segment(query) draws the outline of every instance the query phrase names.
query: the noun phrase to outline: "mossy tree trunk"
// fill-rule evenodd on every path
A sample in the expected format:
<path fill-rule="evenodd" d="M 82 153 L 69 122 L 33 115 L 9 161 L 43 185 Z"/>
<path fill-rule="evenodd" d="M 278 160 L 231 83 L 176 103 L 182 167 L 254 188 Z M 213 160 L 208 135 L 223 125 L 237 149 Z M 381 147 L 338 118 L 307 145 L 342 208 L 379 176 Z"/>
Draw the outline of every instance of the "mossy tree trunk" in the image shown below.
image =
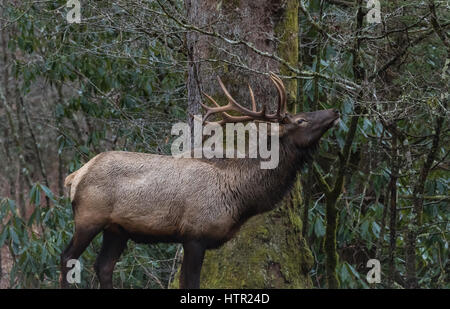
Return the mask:
<path fill-rule="evenodd" d="M 215 77 L 220 77 L 235 99 L 246 106 L 250 106 L 247 82 L 252 87 L 258 104 L 265 103 L 274 111 L 277 103 L 277 92 L 267 75 L 262 74 L 271 71 L 289 76 L 289 71 L 272 58 L 261 55 L 244 44 L 236 43 L 241 41 L 249 42 L 253 48 L 265 53 L 278 55 L 295 67 L 298 59 L 298 2 L 294 0 L 277 1 L 267 0 L 245 1 L 234 0 L 224 1 L 198 0 L 185 0 L 187 19 L 193 25 L 207 32 L 220 34 L 219 36 L 202 34 L 194 31 L 187 34 L 187 41 L 189 65 L 188 72 L 188 111 L 192 114 L 198 114 L 202 91 L 211 95 L 224 105 L 226 100 Z M 313 258 L 301 233 L 302 225 L 300 212 L 301 194 L 301 185 L 298 179 L 294 189 L 279 208 L 271 212 L 251 218 L 241 229 L 236 237 L 217 250 L 209 250 L 206 255 L 201 276 L 201 288 L 302 288 L 313 287 L 308 274 L 313 262 Z M 288 96 L 288 106 L 293 111 L 297 102 L 297 80 L 286 78 L 285 83 Z M 235 43 L 226 42 L 223 37 L 233 39 Z"/>

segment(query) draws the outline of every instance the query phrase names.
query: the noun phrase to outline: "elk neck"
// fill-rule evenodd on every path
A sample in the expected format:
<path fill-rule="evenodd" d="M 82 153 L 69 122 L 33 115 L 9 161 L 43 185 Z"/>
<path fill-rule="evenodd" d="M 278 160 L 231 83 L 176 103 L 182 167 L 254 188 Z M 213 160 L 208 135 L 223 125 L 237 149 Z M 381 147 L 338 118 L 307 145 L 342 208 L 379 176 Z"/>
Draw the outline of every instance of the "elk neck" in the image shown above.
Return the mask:
<path fill-rule="evenodd" d="M 292 188 L 295 182 L 297 174 L 307 161 L 311 159 L 313 153 L 317 147 L 317 145 L 304 149 L 300 149 L 293 144 L 292 140 L 288 137 L 281 137 L 279 147 L 279 163 L 277 167 L 273 169 L 261 169 L 260 164 L 261 159 L 252 159 L 248 158 L 242 159 L 221 160 L 220 168 L 222 172 L 221 185 L 221 190 L 222 196 L 227 198 L 226 204 L 228 204 L 230 213 L 237 223 L 242 223 L 252 216 L 272 210 Z"/>

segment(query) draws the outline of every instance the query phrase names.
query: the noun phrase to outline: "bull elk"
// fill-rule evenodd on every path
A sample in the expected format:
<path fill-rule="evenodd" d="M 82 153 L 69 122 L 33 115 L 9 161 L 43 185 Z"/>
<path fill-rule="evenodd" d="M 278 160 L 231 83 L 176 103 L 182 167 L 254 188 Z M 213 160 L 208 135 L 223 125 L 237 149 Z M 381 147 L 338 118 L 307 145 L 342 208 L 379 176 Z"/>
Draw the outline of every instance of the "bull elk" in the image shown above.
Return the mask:
<path fill-rule="evenodd" d="M 130 152 L 112 151 L 98 154 L 81 168 L 66 178 L 65 185 L 69 187 L 75 223 L 75 230 L 72 240 L 61 256 L 61 272 L 60 285 L 67 288 L 67 260 L 78 258 L 97 234 L 103 231 L 103 241 L 101 250 L 95 262 L 95 270 L 102 288 L 112 288 L 112 276 L 114 267 L 129 239 L 141 243 L 170 242 L 183 243 L 184 253 L 180 276 L 180 288 L 199 288 L 201 267 L 206 249 L 218 248 L 233 237 L 239 229 L 250 217 L 272 210 L 291 189 L 299 170 L 312 155 L 322 135 L 339 120 L 339 112 L 334 109 L 323 110 L 292 115 L 286 112 L 286 92 L 282 81 L 272 73 L 271 79 L 278 91 L 278 107 L 276 113 L 267 113 L 265 106 L 258 112 L 253 94 L 250 87 L 252 109 L 246 108 L 235 101 L 219 79 L 220 84 L 228 100 L 228 105 L 220 106 L 210 96 L 205 95 L 215 106 L 202 105 L 207 111 L 206 118 L 214 114 L 223 116 L 219 124 L 249 121 L 258 121 L 278 123 L 280 132 L 279 149 L 279 165 L 273 169 L 261 169 L 259 164 L 260 158 L 222 159 L 176 158 L 170 156 Z M 239 116 L 229 115 L 230 110 L 240 112 Z"/>

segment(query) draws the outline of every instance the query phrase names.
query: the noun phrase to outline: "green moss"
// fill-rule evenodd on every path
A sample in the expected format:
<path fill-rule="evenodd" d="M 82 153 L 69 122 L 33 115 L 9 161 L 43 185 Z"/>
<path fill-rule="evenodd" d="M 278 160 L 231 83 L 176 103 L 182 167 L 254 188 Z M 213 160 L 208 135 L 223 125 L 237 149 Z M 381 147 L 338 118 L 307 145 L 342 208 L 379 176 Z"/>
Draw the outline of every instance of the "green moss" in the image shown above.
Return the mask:
<path fill-rule="evenodd" d="M 249 220 L 234 239 L 227 243 L 220 249 L 208 251 L 206 255 L 202 271 L 201 282 L 201 288 L 310 288 L 312 284 L 307 274 L 312 264 L 312 256 L 300 234 L 292 227 L 289 217 L 285 215 L 288 206 L 284 205 L 279 209 L 267 214 L 257 216 Z"/>
<path fill-rule="evenodd" d="M 298 0 L 287 0 L 286 4 L 286 8 L 283 16 L 275 27 L 275 34 L 280 40 L 277 50 L 278 55 L 290 64 L 291 66 L 296 67 L 298 62 L 298 50 L 299 46 L 298 33 Z M 295 113 L 296 111 L 294 107 L 297 100 L 297 80 L 294 79 L 284 81 L 288 98 L 288 108 Z M 289 70 L 286 66 L 282 65 L 280 68 L 280 74 L 288 76 L 294 76 L 295 74 Z"/>
<path fill-rule="evenodd" d="M 337 201 L 329 196 L 327 197 L 326 226 L 326 232 L 324 244 L 324 250 L 326 257 L 326 279 L 328 288 L 335 289 L 340 287 L 340 283 L 337 276 L 336 268 L 338 261 L 337 248 L 336 243 L 337 221 L 337 209 L 336 205 Z"/>
<path fill-rule="evenodd" d="M 303 201 L 302 200 L 302 187 L 300 177 L 300 173 L 299 176 L 296 181 L 294 188 L 291 193 L 291 198 L 289 202 L 289 206 L 291 206 L 287 208 L 287 214 L 290 221 L 290 222 L 297 232 L 303 231 L 302 230 L 303 224 L 300 218 L 299 210 L 300 210 Z"/>

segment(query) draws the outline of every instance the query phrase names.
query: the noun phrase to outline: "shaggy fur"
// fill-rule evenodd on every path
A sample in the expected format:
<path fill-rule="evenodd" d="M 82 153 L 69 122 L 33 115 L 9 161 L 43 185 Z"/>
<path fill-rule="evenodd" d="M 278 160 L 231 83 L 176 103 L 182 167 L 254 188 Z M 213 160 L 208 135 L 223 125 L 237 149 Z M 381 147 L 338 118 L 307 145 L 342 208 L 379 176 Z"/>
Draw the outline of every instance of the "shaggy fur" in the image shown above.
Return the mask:
<path fill-rule="evenodd" d="M 243 223 L 250 217 L 273 209 L 291 189 L 299 170 L 312 156 L 320 138 L 333 124 L 339 116 L 336 111 L 328 110 L 311 113 L 303 113 L 293 116 L 289 125 L 284 126 L 284 133 L 280 140 L 279 166 L 274 169 L 260 169 L 260 159 L 212 159 L 176 158 L 168 156 L 141 153 L 113 151 L 99 154 L 77 171 L 66 178 L 66 185 L 71 187 L 70 194 L 74 210 L 75 227 L 76 231 L 73 240 L 62 256 L 62 276 L 66 273 L 65 262 L 69 259 L 78 257 L 96 234 L 102 230 L 106 232 L 103 249 L 95 266 L 103 287 L 111 287 L 110 278 L 115 263 L 129 238 L 139 242 L 182 242 L 202 259 L 205 249 L 216 248 L 233 237 Z M 186 262 L 192 268 L 199 274 L 198 261 Z M 297 119 L 309 120 L 297 125 Z"/>

